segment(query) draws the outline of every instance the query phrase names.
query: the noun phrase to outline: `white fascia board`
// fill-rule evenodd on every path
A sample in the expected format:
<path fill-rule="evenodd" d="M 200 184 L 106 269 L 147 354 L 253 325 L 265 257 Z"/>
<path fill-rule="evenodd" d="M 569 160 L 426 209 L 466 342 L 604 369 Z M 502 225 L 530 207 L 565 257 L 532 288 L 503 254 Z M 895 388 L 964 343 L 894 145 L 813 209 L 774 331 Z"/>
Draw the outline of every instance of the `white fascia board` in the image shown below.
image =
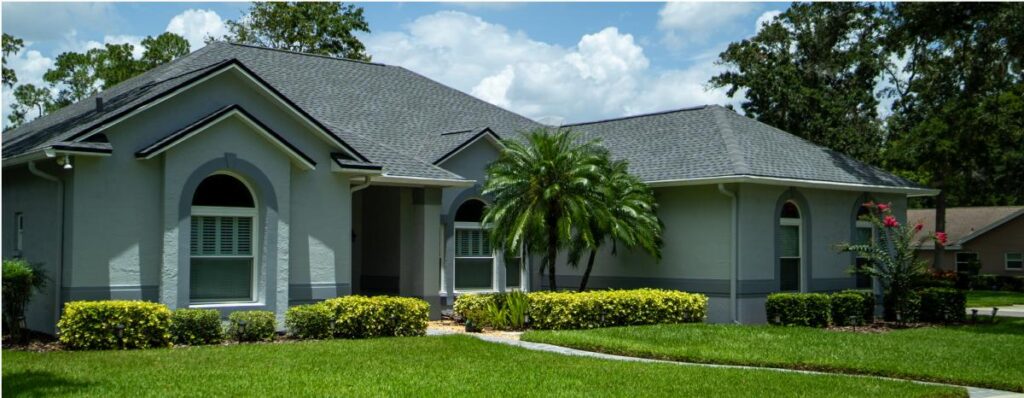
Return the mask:
<path fill-rule="evenodd" d="M 769 177 L 741 175 L 728 176 L 686 179 L 664 180 L 648 181 L 647 184 L 652 187 L 688 186 L 725 183 L 747 183 L 780 186 L 787 186 L 863 192 L 890 193 L 904 194 L 909 197 L 932 196 L 939 194 L 939 189 L 923 188 L 898 187 L 836 182 Z"/>

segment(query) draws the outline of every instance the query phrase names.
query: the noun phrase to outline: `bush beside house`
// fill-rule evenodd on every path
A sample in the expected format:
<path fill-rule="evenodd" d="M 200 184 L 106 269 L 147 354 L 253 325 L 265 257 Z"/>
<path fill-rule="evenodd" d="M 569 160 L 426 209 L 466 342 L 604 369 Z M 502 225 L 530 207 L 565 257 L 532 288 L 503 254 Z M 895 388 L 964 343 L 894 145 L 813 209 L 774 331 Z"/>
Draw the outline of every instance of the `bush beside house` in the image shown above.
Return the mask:
<path fill-rule="evenodd" d="M 141 301 L 109 300 L 111 301 L 76 301 L 66 303 L 63 314 L 58 324 L 60 342 L 71 349 L 102 349 L 167 347 L 171 345 L 171 311 L 163 304 Z"/>
<path fill-rule="evenodd" d="M 237 311 L 230 314 L 228 320 L 229 320 L 227 334 L 240 342 L 253 341 L 272 341 L 276 333 L 275 320 L 274 312 L 269 311 Z"/>
<path fill-rule="evenodd" d="M 172 312 L 170 327 L 172 339 L 175 344 L 190 345 L 218 344 L 224 340 L 224 332 L 219 311 L 211 309 L 177 309 Z"/>

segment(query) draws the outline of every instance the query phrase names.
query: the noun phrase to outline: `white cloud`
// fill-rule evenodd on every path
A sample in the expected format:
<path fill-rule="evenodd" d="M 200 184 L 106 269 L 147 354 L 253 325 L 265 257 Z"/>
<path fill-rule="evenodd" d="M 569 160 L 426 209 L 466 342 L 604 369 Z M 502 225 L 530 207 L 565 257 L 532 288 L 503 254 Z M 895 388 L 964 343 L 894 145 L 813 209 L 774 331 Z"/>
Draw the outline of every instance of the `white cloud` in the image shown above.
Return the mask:
<path fill-rule="evenodd" d="M 223 20 L 215 11 L 209 10 L 205 10 L 189 9 L 173 17 L 167 25 L 166 31 L 183 36 L 190 44 L 191 51 L 194 51 L 204 46 L 206 37 L 219 38 L 228 33 L 228 29 Z"/>
<path fill-rule="evenodd" d="M 103 28 L 111 26 L 117 26 L 120 20 L 117 16 L 112 3 L 27 3 L 4 2 L 2 6 L 2 13 L 3 31 L 26 40 L 34 41 L 55 40 L 62 38 L 66 32 L 63 28 L 71 26 L 85 26 Z"/>
<path fill-rule="evenodd" d="M 782 12 L 778 10 L 771 10 L 763 13 L 757 19 L 755 23 L 755 32 L 760 32 L 764 25 L 768 24 L 775 20 Z"/>
<path fill-rule="evenodd" d="M 618 116 L 711 103 L 737 102 L 726 97 L 723 90 L 705 91 L 704 84 L 718 70 L 713 57 L 696 61 L 692 67 L 665 71 L 651 69 L 650 62 L 633 36 L 612 26 L 581 37 L 575 46 L 568 48 L 531 39 L 525 34 L 462 12 L 444 11 L 420 17 L 409 24 L 404 31 L 372 34 L 364 40 L 375 61 L 400 65 L 492 103 L 536 119 L 576 121 Z"/>
<path fill-rule="evenodd" d="M 757 5 L 752 3 L 683 2 L 668 2 L 659 12 L 658 28 L 665 32 L 663 42 L 671 48 L 679 49 L 693 43 L 705 41 L 715 35 L 720 34 L 726 30 L 733 29 L 740 19 L 753 11 Z"/>
<path fill-rule="evenodd" d="M 32 42 L 26 42 L 24 48 L 13 56 L 7 59 L 7 66 L 15 70 L 18 80 L 17 85 L 28 84 L 32 84 L 38 87 L 46 87 L 42 77 L 45 72 L 52 67 L 54 62 L 51 58 L 43 56 L 39 51 L 30 49 Z M 3 125 L 7 126 L 7 117 L 10 113 L 10 104 L 14 103 L 13 89 L 4 86 L 2 90 L 3 108 L 2 114 L 3 118 Z M 30 111 L 28 117 L 33 118 L 38 116 Z"/>

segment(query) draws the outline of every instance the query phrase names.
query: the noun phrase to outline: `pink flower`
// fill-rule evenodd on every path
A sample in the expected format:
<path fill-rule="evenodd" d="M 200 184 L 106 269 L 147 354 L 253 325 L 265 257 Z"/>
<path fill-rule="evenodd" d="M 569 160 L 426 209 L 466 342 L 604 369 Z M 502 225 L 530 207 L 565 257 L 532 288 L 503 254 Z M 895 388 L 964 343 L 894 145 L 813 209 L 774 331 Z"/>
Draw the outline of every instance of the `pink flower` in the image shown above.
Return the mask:
<path fill-rule="evenodd" d="M 883 221 L 885 227 L 890 227 L 890 228 L 899 226 L 899 222 L 893 216 L 889 215 L 886 215 Z"/>
<path fill-rule="evenodd" d="M 937 240 L 938 244 L 944 246 L 947 244 L 948 238 L 947 234 L 944 232 L 937 232 L 935 236 L 936 241 Z"/>
<path fill-rule="evenodd" d="M 868 208 L 872 208 L 876 206 L 874 202 L 873 201 L 869 201 L 862 204 L 862 206 Z"/>
<path fill-rule="evenodd" d="M 915 232 L 918 232 L 922 230 L 923 226 L 923 224 L 919 223 L 917 224 L 916 224 L 914 228 Z"/>
<path fill-rule="evenodd" d="M 878 204 L 877 206 L 880 212 L 886 212 L 890 210 L 891 206 L 891 204 Z"/>

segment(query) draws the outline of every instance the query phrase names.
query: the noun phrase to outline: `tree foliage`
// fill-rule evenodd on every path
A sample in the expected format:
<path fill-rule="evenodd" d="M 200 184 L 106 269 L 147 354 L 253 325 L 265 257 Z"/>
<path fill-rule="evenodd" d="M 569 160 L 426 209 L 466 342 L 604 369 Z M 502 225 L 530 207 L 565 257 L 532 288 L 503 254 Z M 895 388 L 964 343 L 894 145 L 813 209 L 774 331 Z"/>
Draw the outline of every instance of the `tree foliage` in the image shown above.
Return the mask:
<path fill-rule="evenodd" d="M 2 33 L 2 84 L 10 88 L 14 86 L 17 82 L 16 72 L 12 69 L 7 67 L 7 60 L 9 56 L 17 54 L 24 45 L 23 40 L 15 37 L 6 33 Z"/>
<path fill-rule="evenodd" d="M 264 47 L 367 61 L 371 59 L 360 40 L 355 36 L 355 32 L 369 32 L 369 26 L 363 16 L 363 9 L 350 4 L 327 2 L 256 2 L 251 5 L 246 15 L 237 21 L 227 21 L 229 33 L 224 40 Z"/>
<path fill-rule="evenodd" d="M 727 95 L 733 96 L 742 91 L 747 100 L 741 105 L 746 115 L 821 145 L 869 162 L 877 161 L 877 149 L 882 141 L 882 125 L 878 116 L 875 92 L 887 59 L 881 41 L 886 26 L 877 5 L 858 3 L 794 3 L 790 8 L 765 25 L 752 38 L 732 43 L 720 56 L 718 63 L 729 69 L 709 80 L 712 87 L 728 87 Z"/>
<path fill-rule="evenodd" d="M 600 189 L 609 153 L 594 141 L 582 141 L 579 135 L 566 129 L 554 132 L 538 129 L 525 135 L 523 141 L 509 140 L 498 159 L 487 168 L 488 178 L 481 193 L 494 199 L 493 203 L 485 208 L 482 224 L 491 226 L 490 237 L 495 246 L 507 252 L 516 252 L 523 247 L 543 255 L 546 265 L 539 270 L 547 271 L 550 290 L 556 290 L 555 266 L 559 250 L 568 246 L 572 240 L 577 239 L 587 242 L 588 247 L 595 246 L 595 238 L 588 226 L 593 218 L 607 218 Z"/>

